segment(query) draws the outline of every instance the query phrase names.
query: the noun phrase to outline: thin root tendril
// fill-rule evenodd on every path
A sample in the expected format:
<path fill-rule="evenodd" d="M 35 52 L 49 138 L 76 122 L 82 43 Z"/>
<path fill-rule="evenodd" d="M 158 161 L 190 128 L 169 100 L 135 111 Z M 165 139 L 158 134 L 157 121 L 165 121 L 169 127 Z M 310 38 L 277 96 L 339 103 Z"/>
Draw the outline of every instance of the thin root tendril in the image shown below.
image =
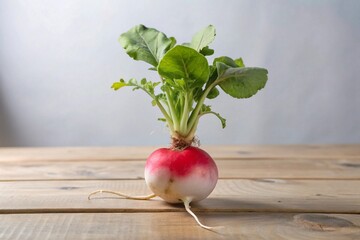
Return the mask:
<path fill-rule="evenodd" d="M 157 196 L 155 194 L 151 194 L 146 196 L 132 196 L 119 192 L 108 190 L 96 190 L 98 191 L 91 192 L 88 196 L 88 200 L 91 200 L 91 196 L 92 196 L 99 193 L 107 193 L 112 194 L 123 197 L 127 199 L 140 200 L 148 200 Z"/>
<path fill-rule="evenodd" d="M 186 210 L 196 221 L 199 225 L 200 226 L 205 229 L 216 232 L 215 230 L 218 229 L 224 228 L 221 226 L 217 227 L 213 227 L 207 226 L 201 223 L 198 218 L 195 214 L 190 208 L 191 208 L 190 204 L 191 200 L 189 199 L 184 199 L 183 202 Z"/>

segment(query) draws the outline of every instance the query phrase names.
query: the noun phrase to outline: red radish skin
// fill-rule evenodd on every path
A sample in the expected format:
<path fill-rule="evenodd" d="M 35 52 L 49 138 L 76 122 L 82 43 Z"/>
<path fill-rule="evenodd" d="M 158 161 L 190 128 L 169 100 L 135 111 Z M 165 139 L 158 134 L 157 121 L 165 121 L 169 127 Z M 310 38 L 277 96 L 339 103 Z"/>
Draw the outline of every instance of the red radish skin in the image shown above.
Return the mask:
<path fill-rule="evenodd" d="M 172 203 L 180 203 L 186 201 L 200 201 L 204 199 L 212 192 L 216 185 L 218 178 L 218 169 L 213 159 L 204 151 L 196 147 L 190 146 L 183 150 L 174 150 L 166 148 L 161 148 L 155 151 L 148 157 L 145 168 L 145 179 L 148 186 L 154 194 L 160 197 L 167 202 Z"/>

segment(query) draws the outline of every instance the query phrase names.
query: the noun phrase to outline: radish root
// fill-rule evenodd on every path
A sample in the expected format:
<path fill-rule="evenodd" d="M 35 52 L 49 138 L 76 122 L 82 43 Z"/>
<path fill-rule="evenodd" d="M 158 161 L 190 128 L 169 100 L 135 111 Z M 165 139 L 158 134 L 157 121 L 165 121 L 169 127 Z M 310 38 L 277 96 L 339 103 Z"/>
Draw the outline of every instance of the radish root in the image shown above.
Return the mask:
<path fill-rule="evenodd" d="M 101 194 L 103 193 L 107 193 L 112 194 L 123 197 L 127 199 L 140 200 L 148 200 L 153 198 L 157 196 L 154 194 L 150 194 L 146 196 L 132 196 L 119 192 L 108 190 L 96 190 L 98 191 L 91 192 L 88 196 L 88 200 L 91 200 L 91 197 L 99 193 Z M 190 208 L 191 208 L 190 204 L 192 200 L 191 198 L 186 198 L 182 200 L 184 204 L 186 211 L 195 219 L 199 226 L 200 226 L 205 229 L 215 232 L 216 229 L 220 229 L 223 228 L 222 226 L 214 227 L 207 226 L 201 223 L 198 218 L 195 214 Z"/>
<path fill-rule="evenodd" d="M 213 227 L 207 226 L 201 223 L 198 218 L 193 211 L 192 212 L 190 208 L 191 208 L 190 204 L 191 200 L 192 199 L 186 198 L 183 200 L 182 200 L 184 204 L 186 210 L 196 221 L 199 225 L 200 226 L 205 229 L 216 232 L 215 230 L 217 229 L 224 228 L 221 226 L 217 227 Z"/>
<path fill-rule="evenodd" d="M 108 193 L 123 197 L 127 199 L 140 200 L 148 200 L 157 196 L 155 194 L 151 194 L 146 196 L 132 196 L 119 192 L 117 192 L 109 190 L 96 190 L 98 191 L 91 192 L 88 196 L 88 200 L 90 200 L 93 195 L 100 193 Z"/>

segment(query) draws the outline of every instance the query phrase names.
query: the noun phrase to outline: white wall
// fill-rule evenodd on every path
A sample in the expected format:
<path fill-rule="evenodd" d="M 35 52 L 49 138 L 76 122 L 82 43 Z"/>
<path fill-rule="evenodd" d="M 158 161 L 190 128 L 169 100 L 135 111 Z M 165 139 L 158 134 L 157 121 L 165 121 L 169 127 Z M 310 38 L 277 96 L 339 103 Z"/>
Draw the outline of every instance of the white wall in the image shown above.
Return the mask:
<path fill-rule="evenodd" d="M 156 28 L 171 36 L 176 36 L 180 42 L 188 41 L 195 32 L 209 24 L 215 25 L 217 29 L 217 38 L 212 46 L 216 51 L 215 56 L 226 55 L 243 58 L 248 66 L 261 66 L 269 69 L 269 79 L 266 88 L 252 98 L 245 100 L 235 100 L 224 94 L 215 101 L 209 101 L 213 108 L 228 119 L 228 127 L 222 131 L 219 121 L 211 116 L 202 119 L 198 132 L 202 144 L 360 143 L 360 1 L 281 0 L 263 1 L 189 1 L 148 1 L 144 0 L 132 1 L 75 1 L 71 0 L 55 1 L 36 0 L 26 1 L 2 0 L 0 4 L 0 146 L 24 146 L 149 145 L 156 144 L 167 145 L 169 141 L 167 131 L 161 122 L 155 120 L 160 116 L 145 94 L 125 89 L 114 93 L 109 86 L 121 77 L 146 77 L 151 79 L 154 75 L 146 70 L 148 66 L 144 63 L 134 61 L 128 57 L 117 42 L 118 35 L 139 23 Z"/>

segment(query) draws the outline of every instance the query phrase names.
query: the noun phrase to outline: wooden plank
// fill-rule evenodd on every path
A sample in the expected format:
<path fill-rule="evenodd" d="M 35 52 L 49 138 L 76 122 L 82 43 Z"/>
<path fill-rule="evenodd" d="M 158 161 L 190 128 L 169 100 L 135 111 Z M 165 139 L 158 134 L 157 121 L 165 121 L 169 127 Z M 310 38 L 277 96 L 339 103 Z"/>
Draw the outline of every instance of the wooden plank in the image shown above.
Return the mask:
<path fill-rule="evenodd" d="M 219 178 L 250 178 L 252 179 L 263 178 L 296 179 L 360 179 L 360 158 L 356 159 L 291 159 L 270 159 L 266 160 L 260 159 L 253 159 L 229 160 L 219 159 L 216 161 L 219 169 Z M 145 160 L 129 160 L 111 161 L 107 160 L 99 161 L 77 161 L 73 162 L 63 161 L 29 161 L 23 162 L 24 161 L 5 162 L 0 163 L 0 181 L 13 180 L 57 180 L 104 179 L 143 179 Z"/>
<path fill-rule="evenodd" d="M 104 213 L 98 214 L 86 213 L 78 214 L 34 214 L 26 215 L 22 214 L 0 215 L 0 239 L 16 240 L 37 239 L 51 240 L 64 239 L 133 239 L 137 240 L 156 239 L 162 240 L 175 239 L 250 239 L 254 240 L 261 239 L 276 240 L 299 239 L 297 240 L 308 239 L 326 240 L 330 239 L 345 240 L 354 240 L 360 238 L 360 215 L 352 214 L 297 214 L 285 213 L 281 214 L 275 213 L 198 213 L 200 219 L 206 224 L 213 226 L 226 226 L 217 233 L 211 232 L 198 227 L 192 218 L 185 213 Z"/>
<path fill-rule="evenodd" d="M 354 144 L 352 145 L 247 145 L 225 146 L 203 146 L 202 148 L 215 158 L 235 159 L 244 158 L 248 159 L 253 158 L 269 159 L 276 158 L 324 158 L 343 159 L 358 158 L 360 155 L 360 144 Z M 157 146 L 137 147 L 139 146 L 130 146 L 128 147 L 64 147 L 42 148 L 0 148 L 0 162 L 13 161 L 43 160 L 50 161 L 62 161 L 67 160 L 71 161 L 82 160 L 90 161 L 99 160 L 113 160 L 146 159 L 151 152 L 158 148 Z"/>
<path fill-rule="evenodd" d="M 255 180 L 237 179 L 235 180 L 220 180 L 215 190 L 209 198 L 192 206 L 199 211 L 234 211 L 241 212 L 245 211 L 268 212 L 307 212 L 340 213 L 360 213 L 360 180 L 296 180 L 262 179 Z M 150 193 L 143 180 L 120 180 L 89 181 L 70 181 L 0 182 L 0 213 L 67 212 L 111 212 L 184 211 L 182 205 L 176 206 L 167 204 L 157 198 L 149 201 L 130 200 L 108 195 L 97 195 L 91 201 L 87 200 L 87 193 L 99 189 L 119 190 L 132 195 L 144 195 Z"/>

